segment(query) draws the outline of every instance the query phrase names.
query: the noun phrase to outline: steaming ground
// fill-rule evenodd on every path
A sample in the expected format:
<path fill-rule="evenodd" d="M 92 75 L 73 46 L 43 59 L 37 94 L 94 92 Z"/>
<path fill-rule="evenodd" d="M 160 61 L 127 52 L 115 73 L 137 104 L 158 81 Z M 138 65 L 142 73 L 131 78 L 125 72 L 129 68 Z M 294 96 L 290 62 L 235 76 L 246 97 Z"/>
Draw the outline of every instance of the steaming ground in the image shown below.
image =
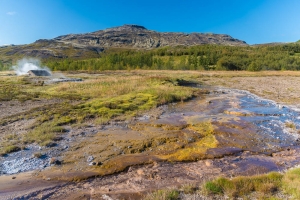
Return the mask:
<path fill-rule="evenodd" d="M 41 64 L 40 60 L 32 58 L 23 58 L 17 62 L 17 65 L 12 67 L 15 72 L 18 76 L 22 75 L 26 75 L 30 70 L 45 70 L 51 74 L 52 74 L 50 69 L 49 68 L 45 66 L 41 66 Z"/>
<path fill-rule="evenodd" d="M 18 76 L 27 75 L 28 75 L 28 72 L 32 70 L 44 70 L 48 72 L 52 76 L 44 77 L 43 83 L 47 84 L 51 84 L 63 82 L 79 82 L 83 80 L 79 78 L 68 78 L 61 73 L 52 73 L 50 69 L 49 68 L 45 66 L 41 66 L 41 64 L 40 60 L 32 58 L 26 59 L 28 58 L 23 58 L 23 59 L 18 61 L 16 66 L 13 66 L 12 68 Z M 37 81 L 33 79 L 32 81 L 35 82 L 41 82 L 41 80 L 37 80 Z"/>

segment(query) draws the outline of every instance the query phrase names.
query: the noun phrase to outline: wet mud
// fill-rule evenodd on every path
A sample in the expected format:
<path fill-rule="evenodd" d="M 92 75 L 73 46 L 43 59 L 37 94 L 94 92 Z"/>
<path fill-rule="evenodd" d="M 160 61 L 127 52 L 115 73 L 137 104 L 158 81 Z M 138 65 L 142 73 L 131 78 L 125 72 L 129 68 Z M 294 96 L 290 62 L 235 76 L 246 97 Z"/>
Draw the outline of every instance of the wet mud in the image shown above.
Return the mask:
<path fill-rule="evenodd" d="M 105 126 L 92 126 L 87 129 L 71 129 L 65 137 L 69 140 L 68 148 L 60 154 L 62 165 L 48 168 L 37 173 L 36 180 L 61 181 L 81 181 L 79 182 L 69 182 L 65 185 L 49 188 L 47 191 L 49 199 L 91 198 L 100 199 L 116 198 L 125 199 L 139 199 L 145 192 L 161 188 L 178 186 L 189 183 L 198 183 L 216 176 L 223 176 L 252 175 L 274 171 L 281 171 L 296 165 L 300 164 L 299 133 L 300 118 L 298 111 L 272 101 L 262 99 L 246 91 L 220 88 L 200 88 L 209 92 L 187 102 L 175 103 L 158 108 L 155 112 L 151 111 L 129 123 L 119 122 Z M 35 193 L 26 194 L 33 198 L 44 194 L 43 190 L 36 189 Z M 11 192 L 6 191 L 4 195 L 15 195 Z M 26 195 L 19 193 L 19 197 Z M 4 177 L 0 177 L 2 183 Z"/>

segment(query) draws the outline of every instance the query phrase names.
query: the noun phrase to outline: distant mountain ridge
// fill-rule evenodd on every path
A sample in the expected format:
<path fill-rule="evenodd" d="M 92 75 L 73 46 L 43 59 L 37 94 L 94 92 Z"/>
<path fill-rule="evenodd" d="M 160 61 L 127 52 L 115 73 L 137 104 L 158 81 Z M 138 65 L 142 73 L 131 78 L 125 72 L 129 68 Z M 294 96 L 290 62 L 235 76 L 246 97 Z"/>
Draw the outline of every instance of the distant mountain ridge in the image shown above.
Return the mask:
<path fill-rule="evenodd" d="M 25 45 L 15 45 L 0 48 L 0 59 L 4 60 L 12 58 L 18 58 L 26 56 L 29 57 L 36 57 L 45 59 L 50 58 L 82 58 L 97 57 L 103 50 L 111 48 L 149 49 L 170 46 L 188 46 L 208 44 L 238 46 L 247 46 L 248 44 L 244 41 L 233 38 L 227 34 L 193 33 L 188 34 L 172 32 L 158 32 L 149 30 L 142 26 L 138 25 L 125 25 L 121 26 L 110 28 L 89 33 L 79 34 L 72 34 L 64 35 L 51 39 L 41 39 L 31 44 Z"/>

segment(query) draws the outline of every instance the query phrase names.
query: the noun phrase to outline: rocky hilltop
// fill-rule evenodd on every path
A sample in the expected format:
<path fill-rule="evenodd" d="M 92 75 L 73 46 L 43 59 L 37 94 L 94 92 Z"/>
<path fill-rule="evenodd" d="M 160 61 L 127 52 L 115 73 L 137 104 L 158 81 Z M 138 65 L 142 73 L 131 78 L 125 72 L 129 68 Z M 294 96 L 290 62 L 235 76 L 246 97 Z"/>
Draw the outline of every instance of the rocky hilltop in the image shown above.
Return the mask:
<path fill-rule="evenodd" d="M 80 58 L 97 57 L 104 49 L 113 48 L 123 48 L 146 49 L 150 49 L 167 46 L 176 46 L 180 45 L 187 46 L 207 44 L 238 46 L 247 46 L 246 42 L 231 37 L 231 36 L 223 34 L 213 34 L 193 33 L 189 34 L 169 32 L 158 32 L 149 30 L 142 26 L 136 25 L 124 25 L 121 26 L 84 34 L 70 34 L 61 36 L 48 40 L 43 39 L 27 45 L 22 45 L 3 47 L 0 48 L 0 59 L 15 58 L 26 56 L 44 58 L 65 58 L 69 57 L 74 58 Z"/>

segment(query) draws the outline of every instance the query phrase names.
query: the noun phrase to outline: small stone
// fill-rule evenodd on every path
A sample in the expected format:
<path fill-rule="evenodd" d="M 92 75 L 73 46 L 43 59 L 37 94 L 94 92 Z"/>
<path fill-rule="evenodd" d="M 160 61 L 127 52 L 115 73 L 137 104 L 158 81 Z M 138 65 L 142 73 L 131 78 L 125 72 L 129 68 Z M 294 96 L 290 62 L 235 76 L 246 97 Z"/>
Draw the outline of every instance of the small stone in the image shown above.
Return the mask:
<path fill-rule="evenodd" d="M 137 172 L 138 175 L 144 175 L 144 171 L 142 169 L 138 169 Z"/>
<path fill-rule="evenodd" d="M 87 189 L 91 187 L 92 186 L 88 183 L 85 183 L 83 186 L 83 188 Z"/>
<path fill-rule="evenodd" d="M 212 162 L 211 164 L 211 161 L 207 160 L 206 159 L 205 164 L 207 167 L 211 166 Z"/>
<path fill-rule="evenodd" d="M 284 106 L 282 105 L 278 105 L 279 110 L 280 109 L 284 108 Z"/>
<path fill-rule="evenodd" d="M 48 147 L 55 147 L 57 144 L 54 142 L 50 142 L 45 146 Z"/>
<path fill-rule="evenodd" d="M 88 156 L 87 161 L 88 162 L 92 162 L 94 159 L 94 157 L 92 156 Z"/>
<path fill-rule="evenodd" d="M 14 177 L 13 175 L 12 179 L 16 179 L 15 175 Z"/>
<path fill-rule="evenodd" d="M 89 165 L 91 166 L 96 165 L 96 162 L 90 162 Z"/>
<path fill-rule="evenodd" d="M 49 165 L 60 165 L 61 163 L 62 162 L 57 159 L 53 157 L 49 159 Z"/>

